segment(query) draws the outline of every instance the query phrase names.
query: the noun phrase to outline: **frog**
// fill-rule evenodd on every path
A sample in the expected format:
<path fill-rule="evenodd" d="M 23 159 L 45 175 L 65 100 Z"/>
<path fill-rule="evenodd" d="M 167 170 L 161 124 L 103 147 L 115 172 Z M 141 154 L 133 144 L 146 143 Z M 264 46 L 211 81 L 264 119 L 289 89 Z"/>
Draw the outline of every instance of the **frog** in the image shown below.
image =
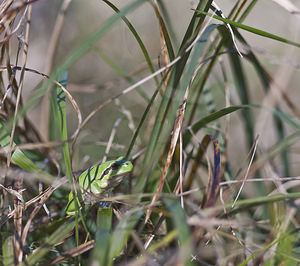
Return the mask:
<path fill-rule="evenodd" d="M 79 190 L 77 194 L 78 195 L 77 202 L 78 208 L 81 208 L 81 201 L 85 204 L 91 204 L 91 198 L 100 198 L 100 196 L 112 191 L 123 179 L 123 178 L 133 170 L 133 163 L 122 156 L 115 160 L 111 160 L 106 162 L 94 165 L 86 170 L 79 176 L 77 181 L 79 185 Z M 72 190 L 69 194 L 67 206 L 65 210 L 67 215 L 76 215 L 76 209 L 74 197 Z"/>

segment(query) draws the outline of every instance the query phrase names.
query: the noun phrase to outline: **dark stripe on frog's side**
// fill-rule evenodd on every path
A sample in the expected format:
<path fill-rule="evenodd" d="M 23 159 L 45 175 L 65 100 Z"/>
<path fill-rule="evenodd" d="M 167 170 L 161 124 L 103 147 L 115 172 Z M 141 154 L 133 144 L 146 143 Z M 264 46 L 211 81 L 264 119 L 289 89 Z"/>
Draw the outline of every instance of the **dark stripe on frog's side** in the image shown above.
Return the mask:
<path fill-rule="evenodd" d="M 99 170 L 100 164 L 96 165 L 98 166 L 93 166 L 96 167 L 95 173 L 92 178 L 91 175 L 91 171 L 93 167 L 89 168 L 86 175 L 84 179 L 84 181 L 82 185 L 83 187 L 86 191 L 90 190 L 90 185 L 91 187 L 92 182 L 94 182 L 97 176 Z M 87 185 L 86 187 L 86 182 L 88 182 Z"/>
<path fill-rule="evenodd" d="M 89 168 L 85 176 L 82 186 L 83 189 L 87 191 L 88 190 L 89 190 L 91 182 L 91 178 L 90 171 L 91 173 L 91 168 Z M 88 182 L 86 187 L 85 183 Z"/>
<path fill-rule="evenodd" d="M 99 170 L 100 164 L 99 164 L 95 167 L 97 167 L 95 171 L 94 177 L 93 178 L 91 182 L 95 182 L 94 181 L 96 178 Z"/>

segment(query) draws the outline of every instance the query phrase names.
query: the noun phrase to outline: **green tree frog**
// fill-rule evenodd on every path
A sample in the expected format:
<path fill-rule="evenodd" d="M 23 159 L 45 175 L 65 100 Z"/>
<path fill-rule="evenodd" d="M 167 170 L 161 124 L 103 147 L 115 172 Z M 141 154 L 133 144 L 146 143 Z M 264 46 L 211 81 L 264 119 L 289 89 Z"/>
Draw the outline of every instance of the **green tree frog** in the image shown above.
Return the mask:
<path fill-rule="evenodd" d="M 99 195 L 110 191 L 120 183 L 123 179 L 125 175 L 132 171 L 133 167 L 132 163 L 123 157 L 119 157 L 118 159 L 105 162 L 105 163 L 95 165 L 91 167 L 86 170 L 78 177 L 78 181 L 80 188 L 80 195 L 78 195 L 79 199 L 84 201 L 84 203 L 90 203 L 86 201 L 91 197 L 91 195 L 95 198 L 99 197 Z M 69 200 L 66 209 L 66 213 L 69 215 L 74 215 L 76 210 L 75 202 L 72 191 L 69 195 Z M 78 202 L 79 209 L 81 205 L 79 201 Z"/>

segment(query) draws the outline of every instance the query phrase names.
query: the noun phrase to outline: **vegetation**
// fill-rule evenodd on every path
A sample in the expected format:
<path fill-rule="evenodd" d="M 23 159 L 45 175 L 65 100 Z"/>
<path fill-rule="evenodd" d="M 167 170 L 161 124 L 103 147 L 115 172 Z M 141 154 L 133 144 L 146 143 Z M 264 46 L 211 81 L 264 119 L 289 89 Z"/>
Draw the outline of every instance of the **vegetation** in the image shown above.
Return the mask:
<path fill-rule="evenodd" d="M 244 24 L 245 19 L 256 12 L 257 0 L 235 1 L 230 11 L 226 14 L 211 0 L 202 0 L 191 10 L 184 36 L 179 41 L 170 15 L 167 1 L 134 0 L 121 7 L 107 0 L 101 2 L 115 13 L 93 33 L 82 40 L 75 50 L 64 52 L 66 57 L 54 62 L 59 49 L 59 40 L 64 38 L 62 30 L 72 0 L 62 1 L 51 37 L 45 59 L 45 70 L 33 69 L 27 62 L 34 51 L 28 54 L 31 44 L 30 36 L 32 11 L 41 0 L 17 1 L 3 0 L 0 6 L 1 61 L 0 88 L 0 187 L 0 260 L 3 265 L 197 265 L 298 265 L 300 260 L 299 249 L 299 176 L 294 178 L 297 142 L 300 136 L 300 112 L 293 97 L 295 88 L 285 91 L 290 72 L 284 64 L 277 74 L 263 63 L 262 54 L 249 44 L 245 32 L 260 40 L 270 40 L 299 53 L 300 42 Z M 87 193 L 82 200 L 76 179 L 84 170 L 95 164 L 116 159 L 125 156 L 135 167 L 111 193 L 106 193 L 91 202 L 87 202 Z M 89 94 L 75 92 L 69 89 L 75 64 L 84 59 L 90 51 L 114 70 L 117 76 L 108 94 L 95 89 Z M 145 65 L 137 67 L 133 74 L 98 47 L 104 35 L 120 24 L 126 27 L 134 38 L 143 54 Z M 155 14 L 159 27 L 161 47 L 159 59 L 152 56 L 130 16 L 149 3 Z M 300 12 L 289 0 L 277 1 L 291 16 L 299 16 Z M 65 211 L 70 191 L 76 207 L 75 215 L 67 215 Z M 26 80 L 27 75 L 42 78 L 37 86 Z M 254 92 L 251 80 L 259 79 Z M 24 88 L 31 89 L 30 97 L 24 94 Z M 38 116 L 41 120 L 31 119 Z"/>

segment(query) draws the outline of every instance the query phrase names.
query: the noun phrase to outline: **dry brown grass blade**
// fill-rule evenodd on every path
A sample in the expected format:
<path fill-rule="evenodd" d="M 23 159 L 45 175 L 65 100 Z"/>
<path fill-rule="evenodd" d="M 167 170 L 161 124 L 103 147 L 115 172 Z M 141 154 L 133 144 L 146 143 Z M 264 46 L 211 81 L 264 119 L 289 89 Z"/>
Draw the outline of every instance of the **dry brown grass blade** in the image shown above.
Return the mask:
<path fill-rule="evenodd" d="M 23 246 L 21 241 L 22 227 L 22 221 L 23 205 L 20 200 L 16 197 L 14 197 L 14 211 L 15 209 L 14 218 L 14 237 L 13 241 L 14 251 L 14 259 L 16 263 L 20 263 L 22 261 L 23 255 Z M 14 184 L 14 190 L 20 194 L 21 196 L 22 194 L 23 184 L 23 180 L 22 176 L 18 176 Z"/>
<path fill-rule="evenodd" d="M 28 9 L 26 25 L 25 36 L 23 52 L 23 59 L 19 84 L 18 92 L 16 101 L 15 108 L 13 123 L 10 140 L 9 149 L 7 155 L 7 166 L 9 169 L 11 159 L 12 151 L 14 136 L 16 125 L 17 116 L 19 109 L 24 81 L 25 69 L 27 61 L 28 50 L 29 38 L 30 25 L 31 21 L 32 6 L 30 5 Z"/>
<path fill-rule="evenodd" d="M 78 124 L 77 127 L 76 131 L 73 134 L 73 136 L 77 136 L 79 132 L 79 131 L 82 127 L 82 117 L 81 112 L 77 103 L 73 97 L 67 89 L 59 82 L 55 80 L 53 80 L 54 83 L 63 90 L 67 97 L 71 103 L 77 115 Z M 29 68 L 25 68 L 25 71 L 27 71 L 40 75 L 45 78 L 50 79 L 50 78 L 48 75 L 38 71 L 34 69 Z M 0 71 L 8 70 L 6 66 L 0 66 Z M 22 69 L 18 66 L 11 66 L 17 70 L 18 70 Z"/>
<path fill-rule="evenodd" d="M 22 235 L 21 240 L 22 245 L 24 245 L 29 229 L 32 221 L 36 215 L 43 206 L 46 201 L 52 194 L 57 188 L 65 182 L 65 179 L 63 178 L 57 180 L 61 182 L 56 182 L 44 192 L 39 195 L 40 202 L 39 203 L 34 209 L 31 213 L 29 219 L 28 219 L 23 231 Z"/>
<path fill-rule="evenodd" d="M 50 141 L 50 142 L 32 143 L 28 143 L 24 144 L 16 145 L 12 148 L 12 151 L 19 150 L 32 150 L 46 148 L 52 148 L 60 146 L 65 142 L 59 141 Z M 6 155 L 6 151 L 5 148 L 1 147 L 0 148 L 0 155 Z"/>
<path fill-rule="evenodd" d="M 202 65 L 200 64 L 196 69 L 193 74 L 189 83 L 185 91 L 183 101 L 181 105 L 177 111 L 177 114 L 176 119 L 174 124 L 173 133 L 171 138 L 170 145 L 167 157 L 167 160 L 158 186 L 155 194 L 150 205 L 150 207 L 147 211 L 145 220 L 145 224 L 148 220 L 152 212 L 151 208 L 157 201 L 160 193 L 162 189 L 173 157 L 177 142 L 179 137 L 182 132 L 183 120 L 186 108 L 187 100 L 189 92 L 189 90 L 196 76 Z M 195 41 L 185 50 L 187 51 L 192 48 L 195 44 L 196 43 Z M 178 189 L 183 184 L 179 182 L 179 186 Z M 200 35 L 198 35 L 198 37 L 194 40 L 199 40 L 198 39 Z M 179 170 L 182 171 L 182 169 Z M 183 192 L 182 190 L 181 193 Z"/>
<path fill-rule="evenodd" d="M 9 147 L 7 155 L 7 168 L 9 168 L 11 159 L 13 142 L 16 125 L 18 111 L 21 100 L 22 90 L 24 82 L 25 66 L 26 66 L 28 50 L 29 36 L 31 16 L 32 10 L 31 4 L 28 9 L 27 16 L 26 26 L 25 31 L 25 36 L 23 52 L 23 59 L 21 72 L 19 85 L 17 97 L 16 101 L 14 117 L 12 130 L 11 134 Z M 15 209 L 14 222 L 15 231 L 13 243 L 14 243 L 14 254 L 16 263 L 21 263 L 23 256 L 23 246 L 21 241 L 22 227 L 22 211 L 23 207 L 17 197 L 15 197 L 14 200 Z M 23 178 L 19 175 L 15 183 L 16 188 L 15 190 L 20 193 L 22 189 L 23 183 Z"/>
<path fill-rule="evenodd" d="M 1 183 L 0 185 L 0 189 L 1 188 L 7 192 L 8 193 L 12 195 L 17 198 L 17 199 L 23 203 L 24 201 L 24 200 L 21 193 L 20 193 L 13 189 L 4 187 Z M 25 191 L 23 190 L 25 189 L 21 190 L 21 192 Z"/>
<path fill-rule="evenodd" d="M 162 56 L 163 66 L 167 66 L 169 63 L 169 57 L 166 44 L 166 41 L 164 37 L 162 26 L 161 22 L 163 19 L 160 12 L 158 5 L 157 0 L 155 0 L 153 1 L 153 5 L 155 12 L 155 13 L 158 19 L 159 25 L 160 34 L 161 46 L 161 50 Z M 164 85 L 166 86 L 168 82 L 170 75 L 171 74 L 169 74 L 164 81 Z M 167 68 L 164 73 L 168 72 L 168 68 Z"/>
<path fill-rule="evenodd" d="M 62 177 L 64 178 L 60 178 L 55 181 L 54 182 L 51 186 L 52 187 L 47 188 L 44 192 L 39 194 L 39 195 L 28 201 L 24 204 L 24 210 L 25 210 L 30 206 L 36 202 L 42 199 L 46 198 L 46 199 L 50 197 L 53 192 L 61 186 L 67 183 L 68 182 L 68 178 L 66 177 Z M 1 220 L 0 225 L 1 227 L 5 222 L 6 224 L 7 220 L 11 219 L 15 213 L 15 210 L 13 210 L 5 217 Z"/>
<path fill-rule="evenodd" d="M 4 1 L 1 3 L 0 10 L 0 33 L 1 35 L 6 28 L 7 30 L 7 25 L 11 23 L 21 11 L 25 8 L 38 0 L 30 0 L 26 1 L 13 1 Z"/>
<path fill-rule="evenodd" d="M 72 258 L 70 257 L 75 257 L 80 255 L 90 250 L 94 247 L 95 241 L 93 240 L 90 241 L 80 245 L 75 248 L 72 249 L 68 251 L 63 253 L 63 255 L 58 257 L 49 264 L 51 265 L 56 264 L 68 259 Z"/>
<path fill-rule="evenodd" d="M 24 20 L 25 16 L 26 12 L 27 14 L 27 10 L 28 6 L 27 5 L 20 19 L 19 18 L 19 22 L 15 28 L 11 30 L 9 26 L 9 25 L 13 23 L 10 23 L 15 19 L 14 15 L 13 18 L 10 20 L 6 21 L 4 25 L 5 29 L 5 37 L 1 40 L 0 41 L 0 46 L 1 46 L 5 43 L 9 41 L 12 36 L 16 33 L 22 24 Z M 0 25 L 2 25 L 1 23 Z"/>
<path fill-rule="evenodd" d="M 179 136 L 181 131 L 182 131 L 182 127 L 186 103 L 186 99 L 185 99 L 178 110 L 177 111 L 177 116 L 174 124 L 173 133 L 171 138 L 170 145 L 167 158 L 166 163 L 164 167 L 163 172 L 161 176 L 160 181 L 155 194 L 150 205 L 150 207 L 147 211 L 145 220 L 145 224 L 147 222 L 152 212 L 151 206 L 152 207 L 157 202 L 159 195 L 160 191 L 161 192 L 164 185 L 165 179 L 167 175 L 169 168 L 171 164 L 174 153 Z"/>
<path fill-rule="evenodd" d="M 118 118 L 120 119 L 117 119 L 111 132 L 111 134 L 105 150 L 105 154 L 102 160 L 102 164 L 103 163 L 106 161 L 107 157 L 107 156 L 109 153 L 110 149 L 112 145 L 113 140 L 115 136 L 117 129 L 119 126 L 122 120 L 122 118 Z"/>

